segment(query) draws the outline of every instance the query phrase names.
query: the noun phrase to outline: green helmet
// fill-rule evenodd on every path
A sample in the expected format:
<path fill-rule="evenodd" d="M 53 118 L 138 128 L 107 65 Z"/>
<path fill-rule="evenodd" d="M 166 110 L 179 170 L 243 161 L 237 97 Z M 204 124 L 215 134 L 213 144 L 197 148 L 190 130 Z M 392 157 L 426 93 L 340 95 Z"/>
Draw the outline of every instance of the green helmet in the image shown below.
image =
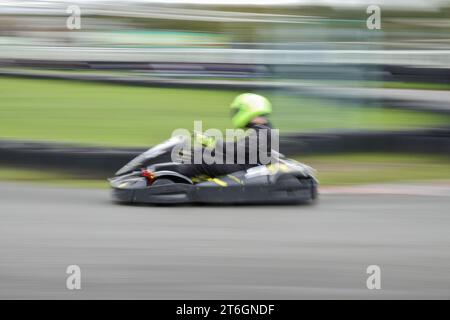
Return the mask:
<path fill-rule="evenodd" d="M 244 128 L 256 117 L 269 114 L 272 112 L 272 108 L 271 104 L 268 99 L 260 95 L 250 93 L 246 93 L 240 95 L 235 98 L 231 105 L 232 115 L 232 121 L 234 126 L 238 128 Z"/>

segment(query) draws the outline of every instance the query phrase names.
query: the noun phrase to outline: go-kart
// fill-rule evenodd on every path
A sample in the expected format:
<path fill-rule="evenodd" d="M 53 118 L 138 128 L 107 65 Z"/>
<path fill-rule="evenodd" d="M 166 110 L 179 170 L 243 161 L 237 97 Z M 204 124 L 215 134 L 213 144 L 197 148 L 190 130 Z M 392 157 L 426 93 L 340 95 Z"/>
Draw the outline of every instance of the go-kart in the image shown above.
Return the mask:
<path fill-rule="evenodd" d="M 276 162 L 268 165 L 260 165 L 219 177 L 188 177 L 177 172 L 176 167 L 179 163 L 170 162 L 172 150 L 185 142 L 186 136 L 175 136 L 143 153 L 132 160 L 118 171 L 115 176 L 109 179 L 112 189 L 113 200 L 124 203 L 171 204 L 194 203 L 217 204 L 251 204 L 284 203 L 306 203 L 313 202 L 317 196 L 318 182 L 314 176 L 314 169 L 308 166 L 291 159 L 287 158 L 276 152 Z"/>

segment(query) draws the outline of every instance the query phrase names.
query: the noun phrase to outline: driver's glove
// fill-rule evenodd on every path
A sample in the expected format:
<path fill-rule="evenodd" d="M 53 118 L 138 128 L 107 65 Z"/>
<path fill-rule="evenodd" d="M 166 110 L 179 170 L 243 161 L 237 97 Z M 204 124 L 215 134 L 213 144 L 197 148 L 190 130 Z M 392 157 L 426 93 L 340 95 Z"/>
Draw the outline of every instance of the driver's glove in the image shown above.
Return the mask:
<path fill-rule="evenodd" d="M 195 144 L 199 144 L 204 147 L 207 148 L 214 149 L 216 145 L 216 140 L 214 137 L 208 136 L 202 133 L 196 132 L 193 133 L 194 142 Z"/>

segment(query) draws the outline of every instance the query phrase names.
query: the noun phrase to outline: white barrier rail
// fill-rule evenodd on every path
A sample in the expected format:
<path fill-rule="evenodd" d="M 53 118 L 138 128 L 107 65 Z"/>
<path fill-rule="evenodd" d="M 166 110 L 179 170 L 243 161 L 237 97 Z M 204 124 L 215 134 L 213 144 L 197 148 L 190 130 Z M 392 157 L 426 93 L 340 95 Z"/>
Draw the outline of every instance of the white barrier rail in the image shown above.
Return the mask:
<path fill-rule="evenodd" d="M 131 48 L 72 47 L 68 46 L 6 46 L 0 46 L 0 59 L 18 59 L 68 61 L 109 61 L 114 62 L 125 61 L 130 62 L 205 63 L 269 64 L 278 65 L 339 64 L 394 65 L 407 66 L 450 68 L 450 50 L 269 50 L 247 49 L 195 49 L 191 48 L 175 49 Z"/>

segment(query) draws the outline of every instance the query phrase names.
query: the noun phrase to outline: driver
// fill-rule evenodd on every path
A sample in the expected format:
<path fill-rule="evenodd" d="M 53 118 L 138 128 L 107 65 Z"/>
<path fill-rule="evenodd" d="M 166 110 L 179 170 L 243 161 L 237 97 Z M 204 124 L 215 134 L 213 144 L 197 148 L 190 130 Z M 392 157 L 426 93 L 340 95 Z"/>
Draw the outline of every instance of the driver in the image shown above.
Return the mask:
<path fill-rule="evenodd" d="M 232 124 L 239 129 L 245 129 L 247 133 L 243 140 L 230 142 L 219 141 L 215 141 L 213 137 L 208 137 L 201 134 L 194 135 L 195 142 L 199 143 L 205 148 L 213 149 L 211 154 L 219 154 L 224 157 L 227 153 L 227 150 L 231 150 L 234 160 L 233 164 L 226 162 L 209 164 L 203 163 L 196 165 L 191 157 L 190 164 L 182 164 L 178 165 L 176 171 L 186 176 L 191 177 L 203 176 L 216 177 L 247 169 L 263 164 L 263 159 L 271 159 L 272 137 L 272 126 L 268 118 L 272 111 L 272 106 L 268 99 L 260 95 L 249 93 L 238 95 L 231 104 Z M 254 156 L 256 154 L 256 162 Z"/>

